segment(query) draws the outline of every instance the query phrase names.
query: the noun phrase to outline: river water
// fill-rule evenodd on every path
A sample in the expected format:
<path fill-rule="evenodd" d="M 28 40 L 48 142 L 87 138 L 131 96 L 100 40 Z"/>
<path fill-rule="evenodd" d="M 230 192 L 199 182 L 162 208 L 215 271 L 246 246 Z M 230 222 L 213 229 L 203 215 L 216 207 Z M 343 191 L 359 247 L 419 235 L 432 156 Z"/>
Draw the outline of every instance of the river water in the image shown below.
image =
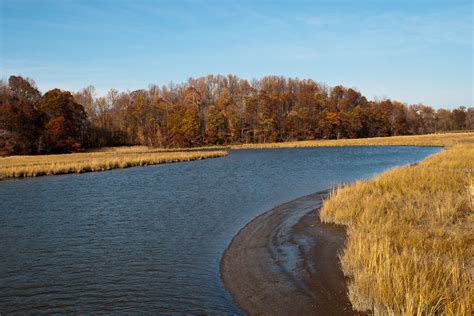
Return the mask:
<path fill-rule="evenodd" d="M 241 314 L 224 288 L 219 273 L 219 264 L 222 255 L 234 235 L 253 218 L 267 210 L 286 201 L 342 183 L 370 177 L 392 167 L 416 162 L 442 149 L 423 147 L 340 147 L 332 148 L 276 149 L 230 151 L 227 157 L 200 161 L 132 168 L 105 172 L 0 181 L 0 313 L 148 313 L 175 314 Z"/>

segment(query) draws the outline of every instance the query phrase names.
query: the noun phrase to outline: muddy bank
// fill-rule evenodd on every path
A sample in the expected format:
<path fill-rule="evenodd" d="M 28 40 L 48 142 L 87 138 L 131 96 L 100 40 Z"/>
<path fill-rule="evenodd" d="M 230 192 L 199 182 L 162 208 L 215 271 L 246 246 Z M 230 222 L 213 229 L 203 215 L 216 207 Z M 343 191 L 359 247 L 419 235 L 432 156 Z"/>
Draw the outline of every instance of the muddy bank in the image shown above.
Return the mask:
<path fill-rule="evenodd" d="M 329 191 L 323 191 L 300 198 L 281 205 L 257 217 L 243 228 L 234 238 L 224 255 L 221 264 L 221 274 L 226 288 L 233 296 L 238 306 L 250 315 L 351 315 L 355 314 L 346 295 L 345 280 L 339 265 L 338 255 L 344 245 L 346 234 L 344 227 L 330 224 L 322 224 L 319 219 L 319 208 Z"/>

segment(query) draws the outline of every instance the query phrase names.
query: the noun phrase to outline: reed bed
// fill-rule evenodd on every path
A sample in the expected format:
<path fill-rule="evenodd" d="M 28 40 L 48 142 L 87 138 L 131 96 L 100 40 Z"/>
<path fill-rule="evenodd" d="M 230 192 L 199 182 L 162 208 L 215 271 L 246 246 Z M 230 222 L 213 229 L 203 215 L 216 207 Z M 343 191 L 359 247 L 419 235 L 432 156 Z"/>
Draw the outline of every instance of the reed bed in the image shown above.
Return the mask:
<path fill-rule="evenodd" d="M 349 139 L 327 140 L 313 140 L 273 143 L 248 144 L 236 145 L 230 147 L 233 149 L 254 149 L 277 148 L 291 148 L 314 147 L 326 147 L 349 146 L 386 146 L 390 145 L 397 146 L 439 146 L 443 147 L 448 146 L 452 146 L 456 144 L 469 143 L 474 142 L 474 132 L 454 132 L 450 133 L 436 134 L 401 136 L 369 138 Z"/>
<path fill-rule="evenodd" d="M 55 155 L 33 156 L 15 156 L 0 158 L 0 179 L 30 177 L 49 175 L 110 170 L 111 169 L 167 163 L 197 160 L 220 157 L 228 155 L 226 151 L 197 151 L 175 152 L 148 152 L 136 149 L 135 151 L 112 151 L 114 150 L 96 152 Z"/>
<path fill-rule="evenodd" d="M 454 139 L 450 134 L 423 136 L 405 139 L 413 140 L 410 144 L 422 143 L 426 145 L 446 145 L 447 149 L 415 165 L 393 169 L 370 180 L 362 181 L 335 190 L 323 205 L 320 215 L 323 222 L 347 225 L 348 233 L 347 244 L 340 258 L 343 272 L 349 279 L 348 294 L 354 308 L 360 311 L 370 311 L 377 315 L 472 315 L 474 298 L 474 255 L 474 142 L 471 133 L 455 134 Z"/>

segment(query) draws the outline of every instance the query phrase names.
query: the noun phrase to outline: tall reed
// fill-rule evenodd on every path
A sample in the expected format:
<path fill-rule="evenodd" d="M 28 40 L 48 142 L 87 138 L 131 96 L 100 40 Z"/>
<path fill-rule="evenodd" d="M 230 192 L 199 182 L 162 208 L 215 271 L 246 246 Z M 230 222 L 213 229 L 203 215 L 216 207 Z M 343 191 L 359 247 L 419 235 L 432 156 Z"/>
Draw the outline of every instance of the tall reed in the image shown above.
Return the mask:
<path fill-rule="evenodd" d="M 129 149 L 122 151 L 117 151 L 113 150 L 87 153 L 37 156 L 13 156 L 0 158 L 0 179 L 11 178 L 32 177 L 36 176 L 97 171 L 101 171 L 119 168 L 126 168 L 136 166 L 142 166 L 165 163 L 178 162 L 220 157 L 227 155 L 227 151 L 197 151 L 175 152 L 155 152 L 147 151 L 143 148 L 136 148 L 136 151 Z"/>
<path fill-rule="evenodd" d="M 451 146 L 456 144 L 469 143 L 474 142 L 474 132 L 458 132 L 454 133 L 450 133 L 402 136 L 368 138 L 350 139 L 326 140 L 317 140 L 295 141 L 275 143 L 245 144 L 231 146 L 232 149 L 247 149 L 270 148 L 289 148 L 312 147 L 326 147 L 349 146 L 385 146 L 389 145 L 404 146 Z"/>
<path fill-rule="evenodd" d="M 344 274 L 349 277 L 348 294 L 354 308 L 361 311 L 371 311 L 378 315 L 471 315 L 474 296 L 473 278 L 474 274 L 474 208 L 473 204 L 474 144 L 470 135 L 455 134 L 459 139 L 444 144 L 450 146 L 445 151 L 430 157 L 418 164 L 394 169 L 370 180 L 358 182 L 336 190 L 324 204 L 320 214 L 322 221 L 347 225 L 348 231 L 347 243 L 341 257 L 341 263 Z M 432 143 L 442 144 L 443 138 Z"/>

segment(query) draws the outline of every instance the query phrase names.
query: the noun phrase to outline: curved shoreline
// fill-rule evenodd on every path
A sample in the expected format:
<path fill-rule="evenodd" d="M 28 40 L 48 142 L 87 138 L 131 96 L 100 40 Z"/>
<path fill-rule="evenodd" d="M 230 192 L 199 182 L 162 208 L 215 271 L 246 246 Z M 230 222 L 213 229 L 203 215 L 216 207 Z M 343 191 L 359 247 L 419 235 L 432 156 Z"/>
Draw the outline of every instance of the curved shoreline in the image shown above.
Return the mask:
<path fill-rule="evenodd" d="M 232 295 L 237 305 L 249 315 L 352 315 L 357 314 L 352 308 L 347 296 L 344 276 L 340 268 L 338 256 L 344 245 L 346 238 L 346 232 L 343 226 L 331 224 L 322 224 L 319 219 L 319 209 L 330 190 L 326 190 L 305 196 L 280 205 L 255 218 L 239 231 L 226 250 L 221 261 L 221 275 L 225 287 Z"/>
<path fill-rule="evenodd" d="M 11 156 L 3 158 L 0 157 L 0 181 L 10 179 L 33 177 L 81 173 L 106 171 L 114 169 L 121 169 L 170 163 L 185 162 L 228 156 L 228 151 L 196 151 L 174 152 L 153 152 L 149 153 L 131 152 L 120 153 L 103 151 L 105 152 L 78 153 L 54 155 L 36 156 Z"/>

